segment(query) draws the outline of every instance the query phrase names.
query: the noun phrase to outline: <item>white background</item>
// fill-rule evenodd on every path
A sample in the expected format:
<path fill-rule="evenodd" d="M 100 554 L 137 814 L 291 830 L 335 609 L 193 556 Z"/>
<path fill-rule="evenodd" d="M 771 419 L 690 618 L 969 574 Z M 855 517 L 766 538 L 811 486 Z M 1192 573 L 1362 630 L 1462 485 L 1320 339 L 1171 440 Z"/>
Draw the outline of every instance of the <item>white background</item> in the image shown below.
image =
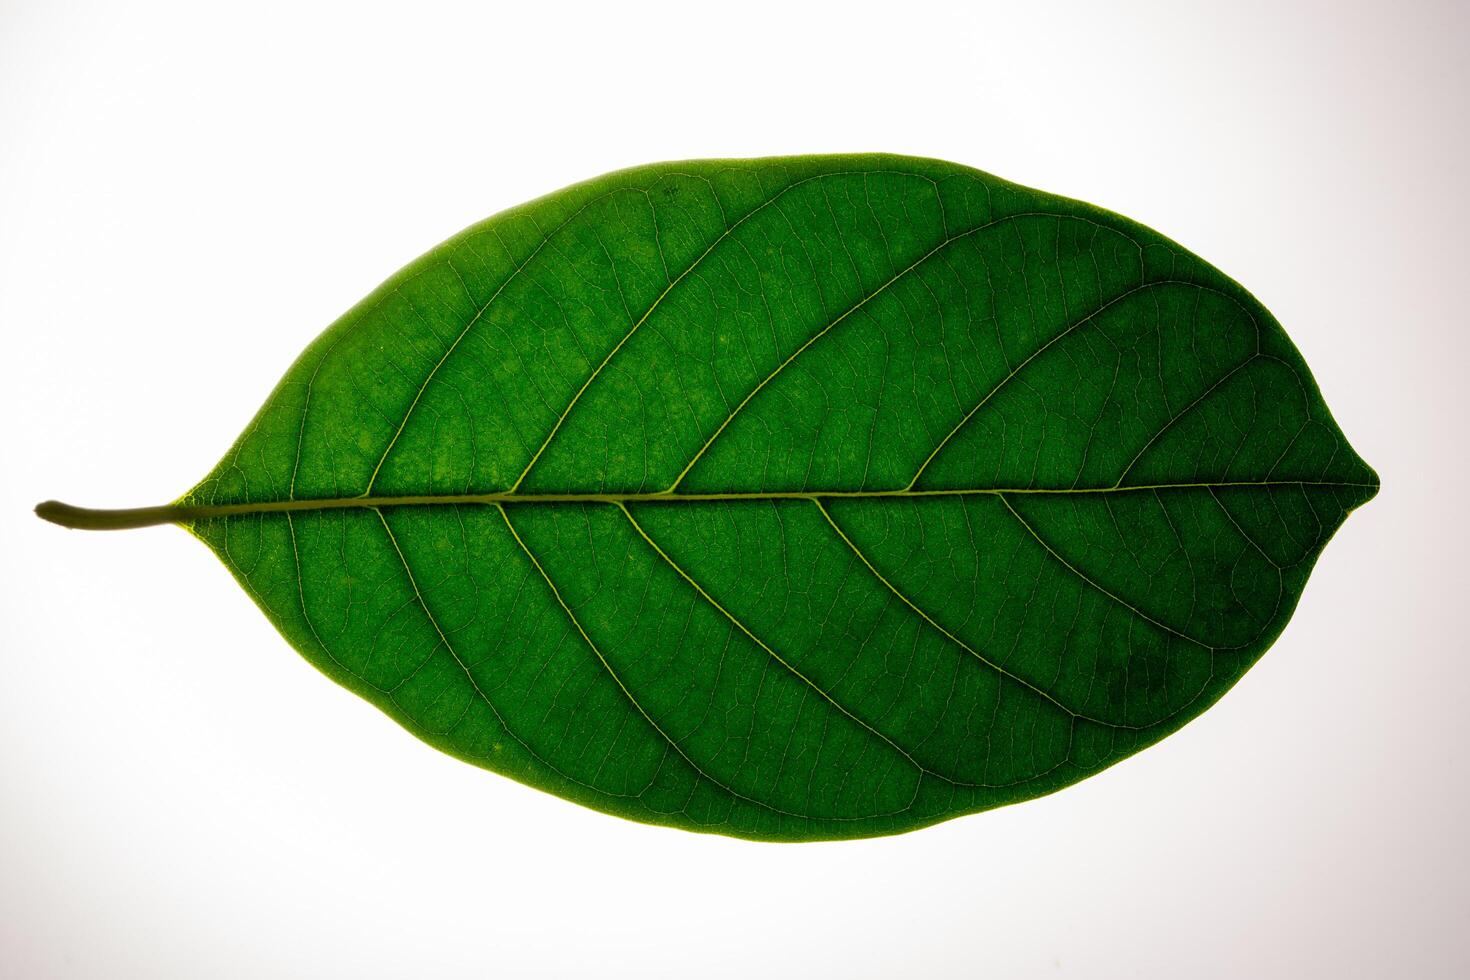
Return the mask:
<path fill-rule="evenodd" d="M 1470 971 L 1465 607 L 1466 111 L 1468 18 L 1457 3 L 954 4 L 891 0 L 816 8 L 786 3 L 368 6 L 0 3 L 0 913 L 0 974 L 7 977 L 560 976 L 1436 977 Z M 1283 322 L 1311 365 L 1343 429 L 1385 484 L 1330 545 L 1281 641 L 1220 705 L 1157 747 L 1058 795 L 892 839 L 806 846 L 761 845 L 637 825 L 588 811 L 439 755 L 310 668 L 278 637 L 207 549 L 171 527 L 115 534 L 69 533 L 30 516 L 41 498 L 115 507 L 166 502 L 193 484 L 220 456 L 292 359 L 319 330 L 403 263 L 471 221 L 579 179 L 657 159 L 860 150 L 936 155 L 1106 206 L 1159 228 L 1245 283 Z"/>

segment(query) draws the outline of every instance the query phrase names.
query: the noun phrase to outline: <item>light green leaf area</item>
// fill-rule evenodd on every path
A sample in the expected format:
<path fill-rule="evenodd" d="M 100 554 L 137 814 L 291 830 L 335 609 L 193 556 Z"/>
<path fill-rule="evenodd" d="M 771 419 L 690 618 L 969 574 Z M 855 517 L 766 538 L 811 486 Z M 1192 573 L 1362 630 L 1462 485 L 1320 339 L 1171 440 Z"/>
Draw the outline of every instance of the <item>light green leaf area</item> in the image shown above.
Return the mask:
<path fill-rule="evenodd" d="M 442 751 L 564 797 L 633 820 L 774 841 L 891 834 L 1047 793 L 1092 774 L 1174 731 L 1222 696 L 1280 633 L 1327 538 L 1379 485 L 1331 419 L 1306 366 L 1275 320 L 1237 284 L 1167 239 L 1120 216 L 943 162 L 885 155 L 662 164 L 614 173 L 498 215 L 452 238 L 390 279 L 307 348 L 223 462 L 179 505 L 271 620 L 310 662 Z"/>

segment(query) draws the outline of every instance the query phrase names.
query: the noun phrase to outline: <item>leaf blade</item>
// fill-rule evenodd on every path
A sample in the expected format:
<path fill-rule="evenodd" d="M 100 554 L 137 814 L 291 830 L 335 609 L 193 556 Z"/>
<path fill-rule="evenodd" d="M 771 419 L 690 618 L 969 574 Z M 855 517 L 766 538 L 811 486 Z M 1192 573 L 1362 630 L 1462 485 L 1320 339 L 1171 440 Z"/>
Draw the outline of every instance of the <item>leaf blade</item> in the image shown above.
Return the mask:
<path fill-rule="evenodd" d="M 1378 482 L 1338 432 L 1301 358 L 1267 312 L 1236 284 L 1163 237 L 1114 215 L 937 161 L 848 157 L 665 165 L 606 176 L 472 227 L 394 277 L 308 348 L 223 464 L 181 503 L 198 510 L 187 519 L 306 658 L 444 751 L 602 810 L 649 821 L 768 840 L 887 834 L 1055 790 L 1164 737 L 1223 694 L 1281 631 L 1327 538 Z"/>

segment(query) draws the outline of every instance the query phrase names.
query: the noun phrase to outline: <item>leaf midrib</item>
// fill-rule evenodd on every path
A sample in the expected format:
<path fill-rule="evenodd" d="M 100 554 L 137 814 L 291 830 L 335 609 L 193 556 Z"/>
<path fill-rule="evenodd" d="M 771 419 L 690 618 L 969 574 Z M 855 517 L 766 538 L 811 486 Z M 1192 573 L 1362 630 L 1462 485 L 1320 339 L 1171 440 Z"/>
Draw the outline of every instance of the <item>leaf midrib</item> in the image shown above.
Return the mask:
<path fill-rule="evenodd" d="M 153 507 L 110 509 L 83 508 L 51 500 L 36 506 L 36 514 L 46 520 L 66 527 L 96 530 L 125 529 L 260 514 L 413 506 L 607 504 L 614 505 L 665 503 L 746 502 L 791 500 L 886 499 L 900 500 L 950 497 L 1026 495 L 1095 495 L 1199 489 L 1300 487 L 1377 489 L 1377 484 L 1347 481 L 1297 480 L 1269 480 L 1265 481 L 1214 481 L 1059 488 L 1006 487 L 866 490 L 851 491 L 837 490 L 688 493 L 669 491 L 634 493 L 531 493 L 503 492 L 428 495 L 394 495 L 275 500 L 211 505 L 177 503 Z"/>

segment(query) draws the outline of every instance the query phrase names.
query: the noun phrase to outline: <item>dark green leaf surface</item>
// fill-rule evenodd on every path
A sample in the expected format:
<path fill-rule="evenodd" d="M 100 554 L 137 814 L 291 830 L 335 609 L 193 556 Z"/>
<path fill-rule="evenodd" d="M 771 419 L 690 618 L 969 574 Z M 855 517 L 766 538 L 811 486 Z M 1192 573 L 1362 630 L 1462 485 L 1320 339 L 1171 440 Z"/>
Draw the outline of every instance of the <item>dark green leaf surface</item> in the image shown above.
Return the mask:
<path fill-rule="evenodd" d="M 489 219 L 445 243 L 389 280 L 306 349 L 224 461 L 174 510 L 217 554 L 307 660 L 443 751 L 581 803 L 634 819 L 760 839 L 802 840 L 888 834 L 1049 792 L 1093 773 L 1175 730 L 1225 693 L 1281 631 L 1327 538 L 1378 485 L 1333 422 L 1304 363 L 1274 319 L 1236 283 L 1162 236 L 1116 215 L 946 163 L 883 155 L 665 164 L 607 175 Z"/>

